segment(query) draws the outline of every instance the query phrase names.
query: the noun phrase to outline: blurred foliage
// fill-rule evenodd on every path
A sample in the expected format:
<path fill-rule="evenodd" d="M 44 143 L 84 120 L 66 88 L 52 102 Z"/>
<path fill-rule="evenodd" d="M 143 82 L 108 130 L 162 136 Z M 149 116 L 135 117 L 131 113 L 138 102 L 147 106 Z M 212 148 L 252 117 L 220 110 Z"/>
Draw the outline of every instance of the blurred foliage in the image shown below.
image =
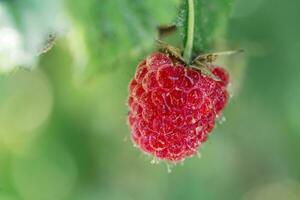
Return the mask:
<path fill-rule="evenodd" d="M 93 75 L 99 71 L 116 69 L 121 64 L 128 61 L 133 57 L 139 56 L 144 50 L 148 50 L 152 45 L 156 34 L 156 27 L 161 23 L 169 23 L 175 17 L 178 1 L 179 0 L 171 0 L 159 2 L 150 0 L 141 1 L 139 0 L 115 0 L 117 1 L 106 0 L 102 1 L 92 0 L 85 2 L 78 0 L 71 0 L 66 3 L 70 6 L 70 14 L 72 17 L 75 28 L 75 31 L 79 31 L 83 36 L 83 42 L 89 58 L 87 62 L 87 76 Z M 77 43 L 77 41 L 72 42 Z"/>
<path fill-rule="evenodd" d="M 0 3 L 0 33 L 1 37 L 0 42 L 0 72 L 9 72 L 19 67 L 28 68 L 32 68 L 36 66 L 37 62 L 37 57 L 44 44 L 44 42 L 49 36 L 49 34 L 54 34 L 61 35 L 66 31 L 67 23 L 60 0 L 54 0 L 48 1 L 32 0 L 21 1 L 15 0 L 2 0 Z"/>
<path fill-rule="evenodd" d="M 38 58 L 38 53 L 43 46 L 45 41 L 51 33 L 58 36 L 67 35 L 69 45 L 71 53 L 74 58 L 75 75 L 82 79 L 86 79 L 105 71 L 110 71 L 116 68 L 123 63 L 151 48 L 156 34 L 156 26 L 162 23 L 168 24 L 175 18 L 177 7 L 179 0 L 171 0 L 160 2 L 160 9 L 157 9 L 157 2 L 150 0 L 141 1 L 137 0 L 118 0 L 114 1 L 106 0 L 102 1 L 94 0 L 90 0 L 85 2 L 78 0 L 67 1 L 63 2 L 59 0 L 49 1 L 30 0 L 22 1 L 0 1 L 4 20 L 2 23 L 11 25 L 9 31 L 10 37 L 14 36 L 13 40 L 16 44 L 2 43 L 3 50 L 0 49 L 0 58 L 4 58 L 11 54 L 16 55 L 9 60 L 16 60 L 19 62 L 5 63 L 0 68 L 3 71 L 10 71 L 16 67 L 33 67 Z M 62 10 L 62 5 L 65 5 L 66 10 Z M 17 49 L 19 54 L 13 53 Z M 7 27 L 1 31 L 7 31 Z"/>
<path fill-rule="evenodd" d="M 300 161 L 299 157 L 300 127 L 299 113 L 300 109 L 299 77 L 300 73 L 298 54 L 300 50 L 299 39 L 300 27 L 296 25 L 299 18 L 300 1 L 291 0 L 287 3 L 280 0 L 237 0 L 228 7 L 225 1 L 210 1 L 220 6 L 222 2 L 226 8 L 218 7 L 218 12 L 209 12 L 206 4 L 201 8 L 203 14 L 207 12 L 209 25 L 199 27 L 203 34 L 209 34 L 212 29 L 216 31 L 206 43 L 208 49 L 227 50 L 228 46 L 245 48 L 247 54 L 219 60 L 219 64 L 227 66 L 231 73 L 233 96 L 224 114 L 226 122 L 218 126 L 200 152 L 203 158 L 189 158 L 182 165 L 172 166 L 172 173 L 168 174 L 166 164 L 150 165 L 151 158 L 132 147 L 126 122 L 126 112 L 127 84 L 133 75 L 137 63 L 154 49 L 155 27 L 159 24 L 167 24 L 175 20 L 180 0 L 103 0 L 99 1 L 59 0 L 1 0 L 0 5 L 0 70 L 11 73 L 0 76 L 0 200 L 66 200 L 169 199 L 242 200 L 281 199 L 296 200 L 300 198 Z M 38 57 L 37 55 L 48 35 L 56 32 L 58 37 L 54 46 L 50 51 Z M 14 70 L 20 66 L 27 67 L 33 70 Z M 215 25 L 211 24 L 215 17 L 218 19 Z"/>

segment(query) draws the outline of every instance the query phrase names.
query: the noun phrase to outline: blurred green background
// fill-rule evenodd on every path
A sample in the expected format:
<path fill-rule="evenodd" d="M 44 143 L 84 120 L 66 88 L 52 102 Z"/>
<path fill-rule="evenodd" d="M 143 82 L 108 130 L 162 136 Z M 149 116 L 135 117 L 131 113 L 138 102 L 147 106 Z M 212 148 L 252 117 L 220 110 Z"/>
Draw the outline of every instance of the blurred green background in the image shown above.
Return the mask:
<path fill-rule="evenodd" d="M 224 113 L 226 122 L 216 128 L 206 144 L 201 147 L 201 158 L 195 157 L 188 159 L 182 164 L 172 167 L 172 173 L 168 173 L 166 164 L 151 165 L 151 158 L 143 154 L 131 144 L 129 129 L 126 124 L 126 112 L 127 84 L 134 73 L 136 64 L 154 49 L 155 27 L 160 24 L 172 23 L 176 17 L 180 0 L 29 0 L 0 0 L 0 69 L 2 73 L 0 80 L 0 200 L 168 200 L 197 199 L 212 200 L 216 199 L 229 200 L 239 199 L 246 200 L 295 200 L 300 199 L 300 117 L 300 73 L 299 60 L 300 44 L 299 37 L 300 1 L 294 0 L 236 0 L 230 4 L 232 9 L 229 18 L 225 18 L 227 34 L 218 40 L 215 50 L 223 50 L 237 47 L 246 49 L 246 54 L 228 58 L 217 62 L 225 65 L 232 72 L 232 98 Z M 58 38 L 53 48 L 47 53 L 37 56 L 48 35 L 54 33 Z M 213 7 L 203 4 L 214 13 Z"/>

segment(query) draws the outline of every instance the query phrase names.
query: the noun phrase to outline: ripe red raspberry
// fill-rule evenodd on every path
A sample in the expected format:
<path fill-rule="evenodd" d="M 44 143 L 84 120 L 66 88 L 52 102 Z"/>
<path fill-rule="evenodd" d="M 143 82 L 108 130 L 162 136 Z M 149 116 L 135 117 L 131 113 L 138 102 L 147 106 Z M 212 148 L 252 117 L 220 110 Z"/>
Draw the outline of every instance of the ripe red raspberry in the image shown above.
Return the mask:
<path fill-rule="evenodd" d="M 157 158 L 174 162 L 180 161 L 189 156 L 194 155 L 201 144 L 206 141 L 208 134 L 214 129 L 216 117 L 222 111 L 228 100 L 228 94 L 226 87 L 229 81 L 229 77 L 227 72 L 223 68 L 217 67 L 212 68 L 212 73 L 220 79 L 220 81 L 216 81 L 197 70 L 186 67 L 175 59 L 163 53 L 154 53 L 139 64 L 135 76 L 129 85 L 129 94 L 128 103 L 129 109 L 128 122 L 131 129 L 133 142 L 143 151 L 152 155 Z"/>

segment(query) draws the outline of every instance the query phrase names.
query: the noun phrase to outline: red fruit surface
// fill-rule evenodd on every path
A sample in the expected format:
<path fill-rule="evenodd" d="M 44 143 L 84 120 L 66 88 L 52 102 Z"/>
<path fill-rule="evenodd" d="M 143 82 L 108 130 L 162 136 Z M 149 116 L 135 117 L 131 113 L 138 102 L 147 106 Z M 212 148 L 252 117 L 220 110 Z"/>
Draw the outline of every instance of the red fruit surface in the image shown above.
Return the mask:
<path fill-rule="evenodd" d="M 221 113 L 228 101 L 228 93 L 226 87 L 229 81 L 229 76 L 225 69 L 218 67 L 211 68 L 213 74 L 218 77 L 220 81 L 213 80 L 212 78 L 202 75 L 200 71 L 186 67 L 164 53 L 154 53 L 139 64 L 135 76 L 129 85 L 129 92 L 128 105 L 129 109 L 128 120 L 132 135 L 132 140 L 142 151 L 152 155 L 159 159 L 174 162 L 184 160 L 186 157 L 194 155 L 201 144 L 206 141 L 209 133 L 214 129 L 216 117 Z"/>

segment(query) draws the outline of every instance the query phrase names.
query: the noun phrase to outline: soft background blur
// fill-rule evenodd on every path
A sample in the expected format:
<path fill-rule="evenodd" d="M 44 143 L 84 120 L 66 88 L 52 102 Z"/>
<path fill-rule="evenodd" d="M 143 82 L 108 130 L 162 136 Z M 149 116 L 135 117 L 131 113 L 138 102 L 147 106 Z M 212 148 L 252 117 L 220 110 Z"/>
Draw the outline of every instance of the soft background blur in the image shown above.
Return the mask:
<path fill-rule="evenodd" d="M 140 60 L 152 51 L 156 25 L 173 22 L 177 13 L 179 0 L 37 0 L 0 0 L 0 69 L 2 73 L 0 80 L 0 200 L 166 200 L 199 199 L 212 200 L 216 199 L 229 200 L 239 199 L 246 200 L 295 200 L 300 199 L 300 121 L 299 117 L 300 105 L 300 69 L 299 65 L 300 37 L 300 1 L 294 0 L 237 0 L 233 3 L 227 29 L 228 35 L 221 40 L 226 41 L 227 46 L 222 46 L 221 50 L 239 47 L 246 49 L 246 54 L 230 57 L 226 65 L 232 74 L 232 85 L 233 97 L 224 114 L 226 122 L 216 128 L 209 140 L 201 149 L 202 158 L 194 157 L 186 160 L 183 164 L 172 167 L 172 173 L 168 173 L 166 164 L 151 165 L 151 159 L 132 146 L 126 122 L 126 109 L 127 84 L 134 73 L 135 67 Z M 43 43 L 51 33 L 55 33 L 59 39 L 50 51 L 37 57 Z"/>

